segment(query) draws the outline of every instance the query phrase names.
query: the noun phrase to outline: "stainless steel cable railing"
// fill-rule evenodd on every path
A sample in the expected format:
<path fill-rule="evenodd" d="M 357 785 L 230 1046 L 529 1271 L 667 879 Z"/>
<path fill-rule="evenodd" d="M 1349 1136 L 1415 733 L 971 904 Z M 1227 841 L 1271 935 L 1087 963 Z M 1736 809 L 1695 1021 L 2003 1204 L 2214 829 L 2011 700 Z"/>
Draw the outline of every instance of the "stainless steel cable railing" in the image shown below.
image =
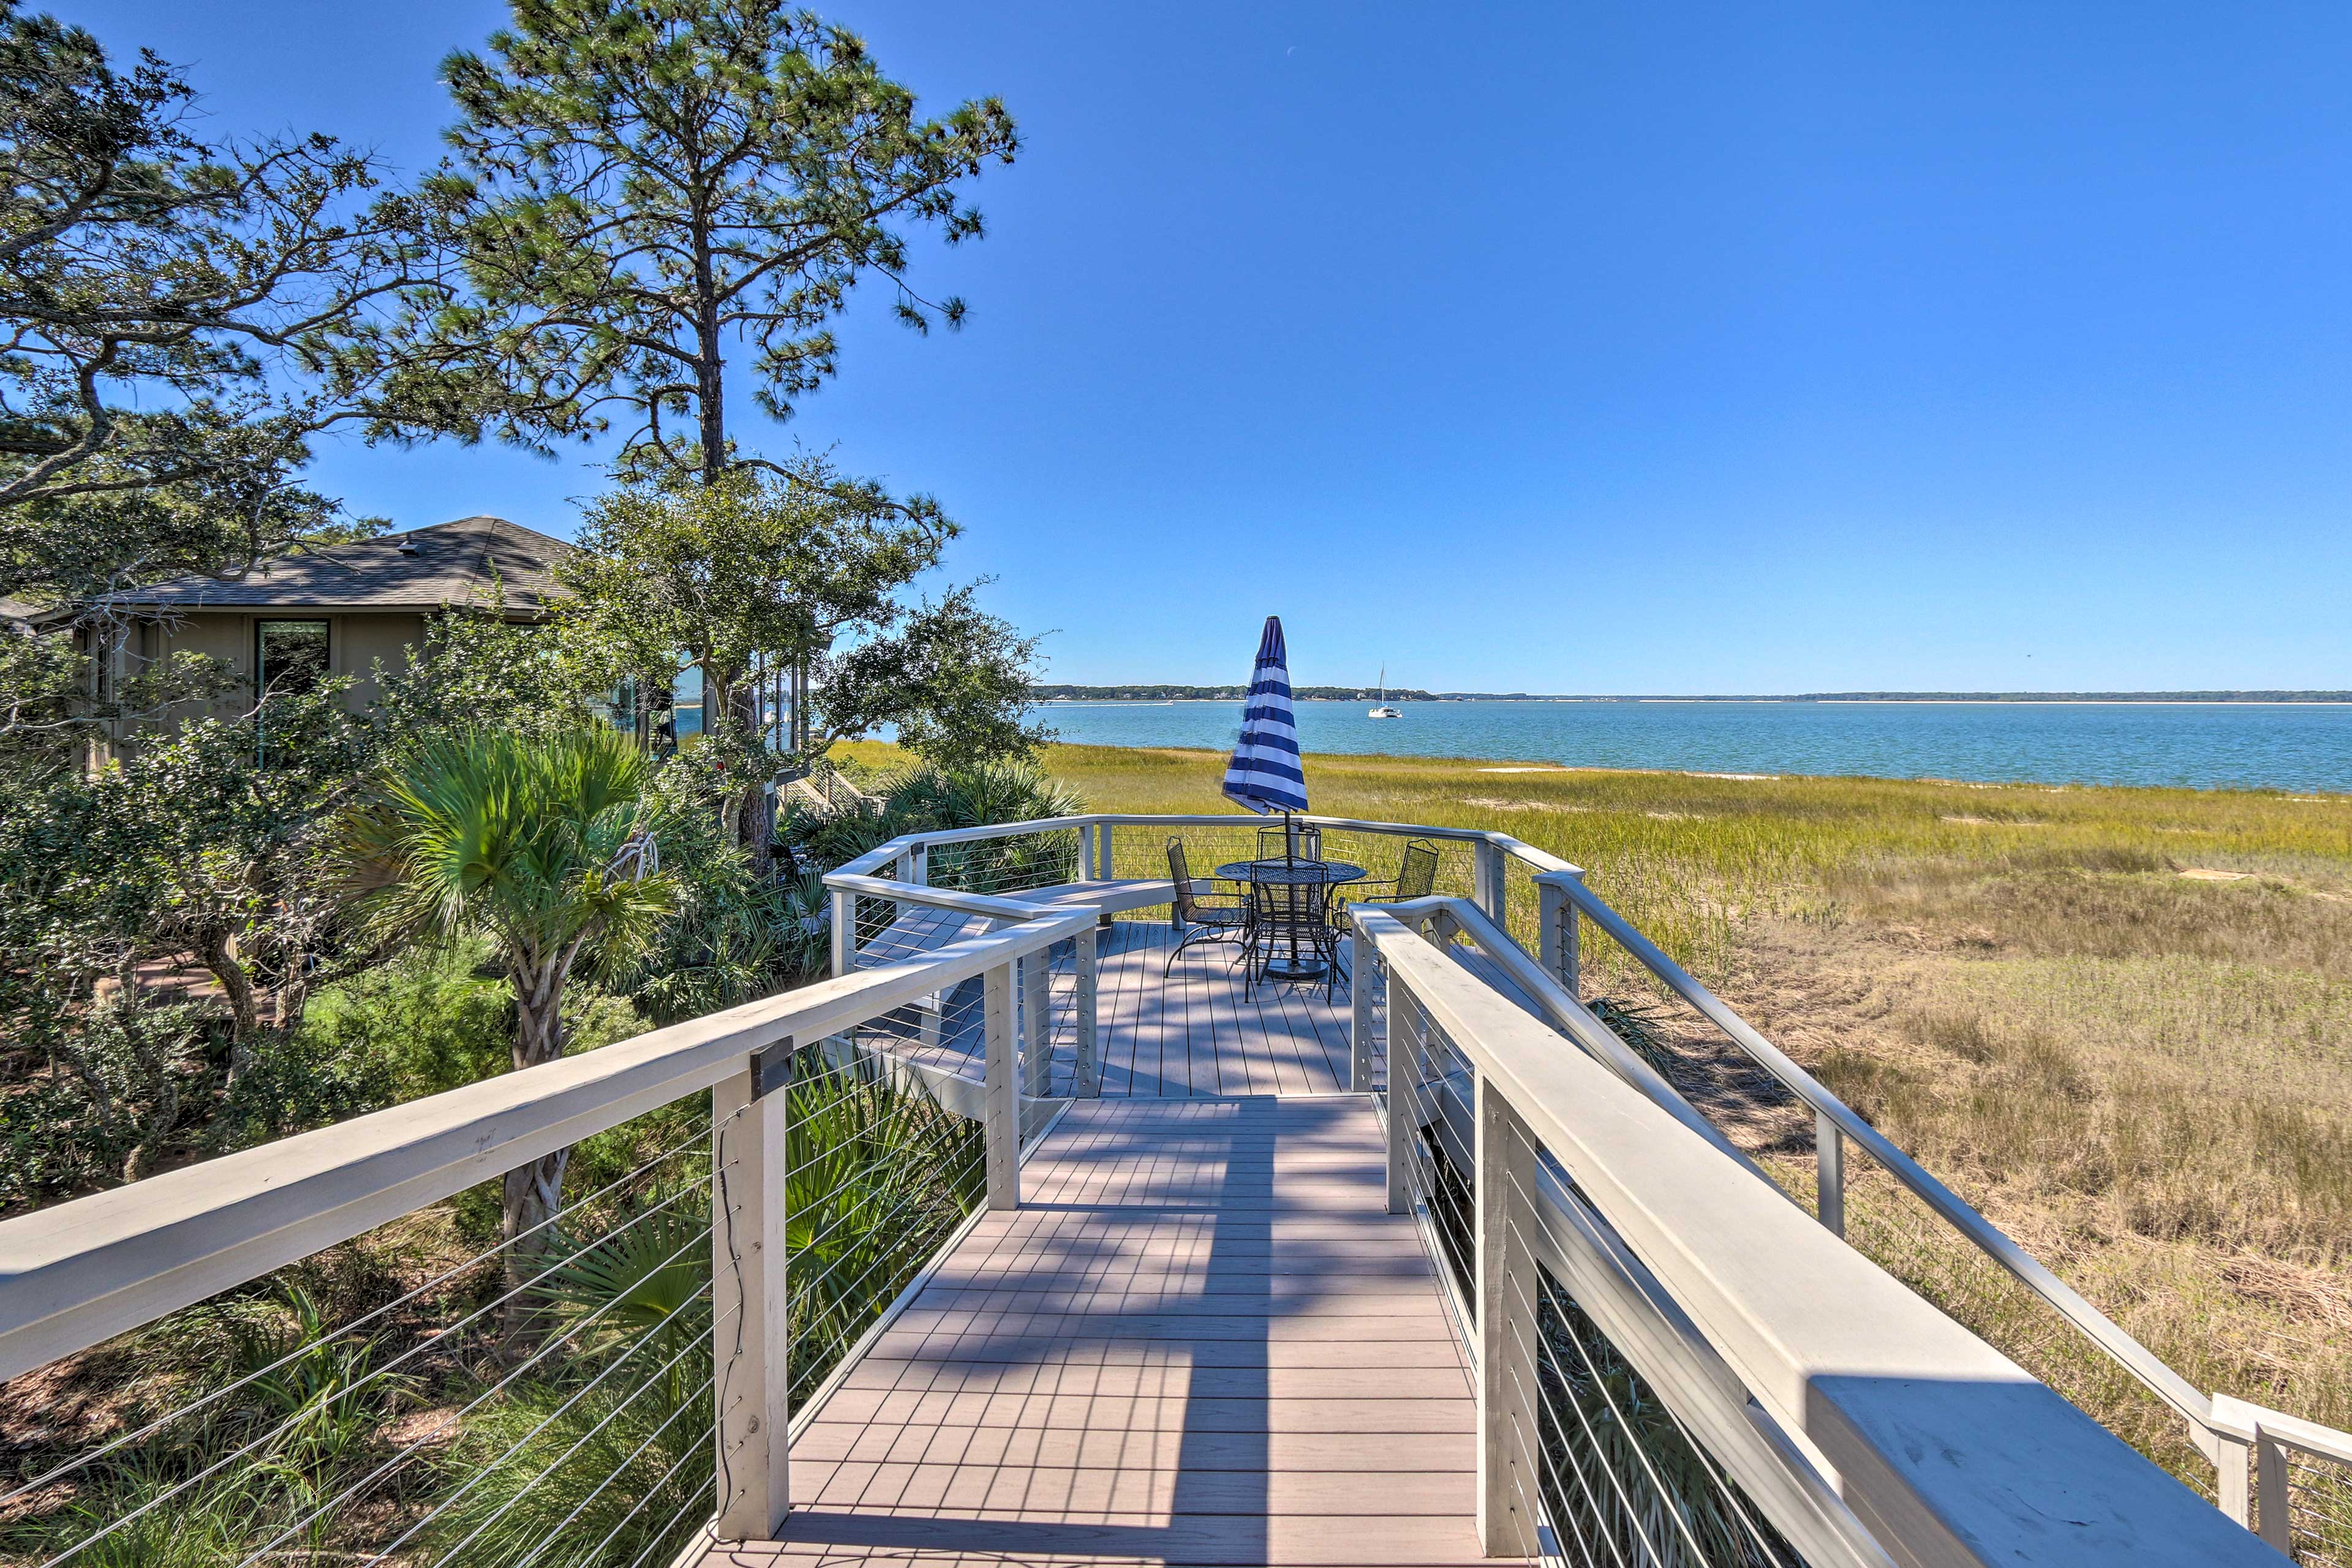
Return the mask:
<path fill-rule="evenodd" d="M 2271 1449 L 2256 1427 L 2216 1416 L 2215 1398 L 2189 1383 L 1770 1044 L 1594 891 L 1580 868 L 1503 833 L 1306 816 L 1299 820 L 1321 831 L 1325 854 L 1381 868 L 1408 837 L 1433 838 L 1442 847 L 1439 896 L 1463 903 L 1491 928 L 1482 950 L 1507 967 L 1526 959 L 1577 1003 L 1587 961 L 1622 979 L 1638 974 L 1699 1016 L 1723 1040 L 1725 1052 L 1794 1119 L 1811 1125 L 1812 1170 L 1801 1180 L 1786 1158 L 1760 1162 L 1739 1149 L 1730 1128 L 1708 1123 L 1709 1106 L 1690 1101 L 1580 1006 L 1580 1024 L 1553 1020 L 1622 1072 L 1649 1079 L 1644 1089 L 1735 1158 L 1779 1184 L 1832 1230 L 1851 1239 L 1917 1287 L 1970 1313 L 1970 1322 L 2063 1391 L 2108 1411 L 2147 1407 L 2123 1423 L 2126 1434 L 2242 1522 L 2284 1549 L 2291 1538 L 2290 1517 L 2304 1521 L 2301 1552 L 2352 1552 L 2331 1544 L 2344 1505 L 2337 1458 L 2309 1447 Z M 1250 857 L 1259 824 L 1247 816 L 1087 815 L 1042 823 L 916 836 L 883 847 L 844 871 L 891 866 L 919 880 L 930 858 L 950 850 L 1010 888 L 999 868 L 1019 858 L 1011 851 L 984 855 L 975 847 L 994 842 L 1077 845 L 1076 864 L 1097 882 L 1142 884 L 1165 876 L 1165 838 L 1181 836 L 1195 868 Z M 2265 1517 L 2255 1497 L 2264 1475 L 2282 1500 Z M 1359 1062 L 1356 1087 L 1370 1088 L 1370 1063 Z M 1024 865 L 1042 868 L 1045 858 L 1033 849 Z M 2097 1359 L 2088 1364 L 2070 1349 L 2079 1344 Z M 1150 906 L 1134 902 L 1114 912 L 1138 914 Z"/>
<path fill-rule="evenodd" d="M 959 939 L 935 952 L 8 1222 L 0 1232 L 0 1398 L 48 1394 L 133 1360 L 169 1370 L 131 1401 L 115 1400 L 80 1450 L 0 1481 L 0 1554 L 45 1568 L 137 1562 L 254 1564 L 289 1557 L 421 1564 L 666 1563 L 698 1537 L 767 1534 L 781 1518 L 788 1423 L 853 1357 L 924 1268 L 986 1203 L 1017 1204 L 1019 1123 L 1012 1015 L 1017 969 L 1093 921 L 1090 911 L 1046 916 Z M 977 1040 L 977 1119 L 945 1104 L 892 1058 L 912 1009 L 969 991 Z M 467 1192 L 505 1168 L 567 1146 L 583 1192 L 518 1236 L 452 1256 L 442 1243 L 496 1212 Z M 379 1230 L 436 1260 L 351 1306 L 304 1281 L 382 1269 Z"/>
<path fill-rule="evenodd" d="M 1492 985 L 1410 906 L 1359 913 L 1358 942 L 1376 952 L 1387 993 L 1391 1206 L 1419 1214 L 1466 1321 L 1480 1387 L 1481 1527 L 1488 1552 L 1569 1562 L 1683 1563 L 1986 1561 L 2044 1552 L 2058 1510 L 2089 1506 L 2071 1484 L 2095 1472 L 2107 1499 L 2074 1550 L 2250 1561 L 2263 1549 L 2053 1393 L 1869 1264 L 1605 1061 L 1559 1048 L 1559 1034 Z M 1890 1399 L 1913 1405 L 1900 1424 L 1938 1436 L 1927 1446 L 1883 1446 Z"/>

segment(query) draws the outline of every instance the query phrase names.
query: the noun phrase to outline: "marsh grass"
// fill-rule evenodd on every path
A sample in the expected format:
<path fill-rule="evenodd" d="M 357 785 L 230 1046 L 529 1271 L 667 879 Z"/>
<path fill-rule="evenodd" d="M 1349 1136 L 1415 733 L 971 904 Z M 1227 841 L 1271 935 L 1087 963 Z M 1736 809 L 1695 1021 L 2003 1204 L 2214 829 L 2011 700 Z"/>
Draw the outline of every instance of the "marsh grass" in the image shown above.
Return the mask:
<path fill-rule="evenodd" d="M 1785 1048 L 2189 1380 L 2335 1426 L 2352 1426 L 2352 796 L 1794 777 L 1750 779 L 1594 770 L 1492 772 L 1507 764 L 1462 760 L 1309 756 L 1309 796 L 1324 814 L 1503 829 L 1584 868 L 1594 889 Z M 2211 1472 L 2168 1410 L 1930 1217 L 1865 1159 L 1853 1173 L 1848 1220 L 1857 1246 L 2192 1484 L 2210 1492 Z M 1711 1111 L 1805 1202 L 1811 1197 L 1811 1124 L 1772 1084 L 1741 1078 L 1713 1032 L 1659 996 L 1628 956 L 1586 928 L 1586 993 L 1640 1009 L 1677 1083 L 1719 1097 Z M 1196 751 L 1054 747 L 1046 765 L 1099 810 L 1217 813 L 1222 755 Z M 1467 891 L 1467 863 L 1449 856 L 1440 889 Z M 1513 885 L 1514 931 L 1532 910 L 1530 890 Z M 2327 1548 L 2352 1563 L 2352 1540 Z"/>

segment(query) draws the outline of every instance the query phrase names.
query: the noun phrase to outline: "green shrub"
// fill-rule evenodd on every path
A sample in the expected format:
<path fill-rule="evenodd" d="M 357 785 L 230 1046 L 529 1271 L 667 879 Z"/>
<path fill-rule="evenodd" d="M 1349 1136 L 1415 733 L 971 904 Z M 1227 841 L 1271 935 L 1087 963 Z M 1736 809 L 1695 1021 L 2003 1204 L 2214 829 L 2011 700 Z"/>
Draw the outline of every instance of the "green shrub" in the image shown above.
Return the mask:
<path fill-rule="evenodd" d="M 161 1147 L 207 1103 L 215 1081 L 206 1066 L 218 1010 L 206 1004 L 150 1004 L 117 995 L 93 1005 L 52 1043 L 57 1070 L 37 1083 L 10 1087 L 0 1107 L 6 1139 L 0 1145 L 0 1209 L 28 1206 L 147 1173 Z"/>
<path fill-rule="evenodd" d="M 383 1085 L 384 1103 L 403 1101 L 454 1089 L 509 1069 L 514 1006 L 509 986 L 481 972 L 487 945 L 467 942 L 413 948 L 385 965 L 320 991 L 304 1015 L 301 1056 L 321 1060 L 367 1064 Z"/>
<path fill-rule="evenodd" d="M 910 833 L 1021 822 L 1079 814 L 1087 808 L 1082 796 L 1033 763 L 1006 763 L 950 769 L 922 763 L 883 773 L 872 787 L 885 797 L 881 808 L 852 807 L 821 811 L 797 805 L 780 831 L 798 866 L 817 872 L 837 867 L 891 839 Z M 1078 837 L 1075 831 L 1013 838 L 977 851 L 944 847 L 930 858 L 930 881 L 937 886 L 960 889 L 981 881 L 976 869 L 985 861 L 989 884 L 995 887 L 1039 886 L 1076 877 Z"/>
<path fill-rule="evenodd" d="M 515 1009 L 510 988 L 488 960 L 486 943 L 467 942 L 415 947 L 383 966 L 323 990 L 311 1001 L 284 1073 L 315 1067 L 373 1089 L 372 1103 L 341 1111 L 342 1115 L 442 1092 L 510 1070 Z M 627 1000 L 586 984 L 569 987 L 563 1014 L 570 1053 L 593 1048 L 644 1032 L 645 1023 Z"/>
<path fill-rule="evenodd" d="M 69 1560 L 79 1568 L 215 1568 L 245 1558 L 268 1503 L 254 1482 L 257 1472 L 235 1466 L 163 1501 L 163 1495 L 203 1467 L 191 1461 L 184 1469 L 143 1460 L 110 1466 L 98 1484 L 65 1510 L 63 1518 L 27 1517 L 0 1530 L 0 1555 L 39 1563 L 84 1542 Z M 126 1521 L 102 1538 L 98 1533 L 118 1520 Z"/>
<path fill-rule="evenodd" d="M 352 1049 L 335 1032 L 305 1026 L 291 1033 L 256 1039 L 246 1069 L 229 1085 L 205 1134 L 207 1145 L 217 1152 L 244 1148 L 382 1109 L 400 1098 L 397 1074 L 384 1052 Z"/>
<path fill-rule="evenodd" d="M 672 1404 L 668 1379 L 620 1377 L 585 1388 L 582 1380 L 522 1383 L 470 1418 L 443 1467 L 446 1501 L 422 1537 L 433 1562 L 464 1563 L 470 1568 L 584 1568 L 669 1561 L 709 1516 L 714 1488 L 709 1361 L 707 1347 L 686 1353 L 699 1373 L 682 1378 L 685 1398 Z"/>

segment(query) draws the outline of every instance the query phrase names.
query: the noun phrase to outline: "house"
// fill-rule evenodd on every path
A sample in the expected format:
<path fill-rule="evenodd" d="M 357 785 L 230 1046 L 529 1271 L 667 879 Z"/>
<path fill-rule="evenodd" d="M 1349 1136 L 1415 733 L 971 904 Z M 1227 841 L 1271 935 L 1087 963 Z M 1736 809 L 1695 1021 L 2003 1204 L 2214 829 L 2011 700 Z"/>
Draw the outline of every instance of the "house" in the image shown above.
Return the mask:
<path fill-rule="evenodd" d="M 260 689 L 308 685 L 331 675 L 355 678 L 349 700 L 359 708 L 373 699 L 373 668 L 397 668 L 409 647 L 422 646 L 427 617 L 453 606 L 499 605 L 509 620 L 538 621 L 561 592 L 553 573 L 570 544 L 499 517 L 476 516 L 416 530 L 273 557 L 234 582 L 201 574 L 177 578 L 113 595 L 109 603 L 122 617 L 111 648 L 98 647 L 96 679 L 103 685 L 184 651 L 209 656 L 242 678 L 243 688 L 208 706 L 222 717 L 245 710 Z"/>
<path fill-rule="evenodd" d="M 356 710 L 375 699 L 374 668 L 397 669 L 411 648 L 423 647 L 428 618 L 454 607 L 498 608 L 509 622 L 539 623 L 563 592 L 555 571 L 573 545 L 501 518 L 482 515 L 349 543 L 313 548 L 268 559 L 238 581 L 193 574 L 121 593 L 106 601 L 118 615 L 111 627 L 77 632 L 92 658 L 93 696 L 105 696 L 130 676 L 183 651 L 209 656 L 235 673 L 240 684 L 214 701 L 182 704 L 169 717 L 178 721 L 206 716 L 228 718 L 247 711 L 262 690 L 298 689 L 331 676 L 353 679 L 346 701 Z M 699 668 L 689 665 L 681 670 L 670 690 L 640 702 L 630 687 L 612 694 L 604 713 L 664 754 L 702 730 Z M 109 747 L 125 744 L 150 719 L 117 721 Z"/>
<path fill-rule="evenodd" d="M 501 518 L 481 515 L 375 538 L 299 551 L 265 560 L 236 581 L 195 574 L 112 595 L 106 603 L 117 615 L 110 627 L 86 626 L 75 634 L 91 657 L 92 695 L 104 698 L 131 675 L 184 652 L 209 656 L 236 676 L 238 684 L 214 700 L 179 704 L 166 716 L 174 721 L 245 713 L 263 689 L 299 689 L 329 677 L 352 678 L 346 701 L 356 710 L 375 700 L 375 668 L 398 668 L 411 648 L 423 647 L 428 618 L 454 607 L 499 608 L 509 621 L 541 622 L 562 591 L 554 573 L 571 544 Z M 101 753 L 126 743 L 154 721 L 152 715 L 116 721 Z"/>

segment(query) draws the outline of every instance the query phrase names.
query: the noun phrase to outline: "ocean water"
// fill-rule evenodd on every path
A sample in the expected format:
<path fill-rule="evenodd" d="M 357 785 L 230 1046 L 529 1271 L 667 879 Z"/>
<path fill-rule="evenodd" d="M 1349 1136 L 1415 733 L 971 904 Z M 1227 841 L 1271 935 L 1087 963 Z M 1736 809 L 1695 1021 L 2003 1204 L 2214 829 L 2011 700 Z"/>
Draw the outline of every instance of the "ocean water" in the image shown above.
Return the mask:
<path fill-rule="evenodd" d="M 1312 752 L 1459 757 L 1602 767 L 1749 773 L 1792 773 L 2335 792 L 2352 790 L 2352 706 L 2310 704 L 1590 702 L 1506 701 L 1402 703 L 1402 720 L 1369 721 L 1362 702 L 1300 702 L 1297 714 L 1303 749 Z M 1120 746 L 1229 747 L 1239 730 L 1240 703 L 1054 702 L 1042 706 L 1042 718 L 1066 742 Z"/>

